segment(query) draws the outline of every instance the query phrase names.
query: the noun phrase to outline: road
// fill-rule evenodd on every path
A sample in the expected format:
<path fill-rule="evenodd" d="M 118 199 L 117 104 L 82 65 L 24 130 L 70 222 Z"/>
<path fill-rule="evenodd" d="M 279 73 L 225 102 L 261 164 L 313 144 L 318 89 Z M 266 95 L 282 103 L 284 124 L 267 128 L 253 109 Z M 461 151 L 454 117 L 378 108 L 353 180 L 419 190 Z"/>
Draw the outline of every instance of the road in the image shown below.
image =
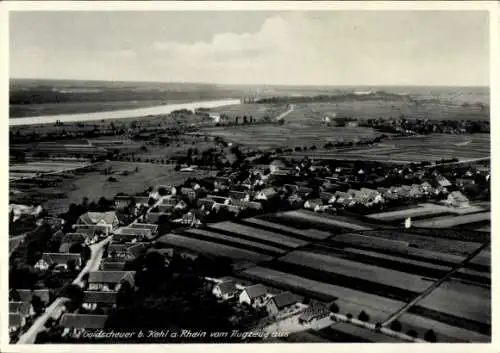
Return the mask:
<path fill-rule="evenodd" d="M 355 318 L 348 319 L 345 315 L 330 313 L 330 316 L 321 319 L 313 321 L 307 324 L 301 324 L 297 321 L 300 314 L 292 316 L 269 325 L 262 330 L 267 334 L 272 335 L 272 333 L 282 333 L 286 332 L 290 334 L 311 329 L 317 331 L 333 325 L 337 322 L 344 322 L 367 329 L 372 331 L 375 330 L 375 324 L 361 321 Z M 381 334 L 398 338 L 404 341 L 415 342 L 425 342 L 424 340 L 417 338 L 411 337 L 403 333 L 393 331 L 383 327 L 380 331 Z M 334 321 L 329 317 L 331 316 L 336 317 Z"/>
<path fill-rule="evenodd" d="M 469 254 L 463 261 L 458 264 L 449 272 L 443 277 L 439 280 L 435 282 L 428 288 L 417 296 L 411 301 L 394 313 L 387 319 L 382 324 L 383 327 L 387 327 L 391 323 L 396 320 L 413 306 L 430 294 L 434 290 L 440 285 L 451 277 L 457 272 L 463 268 L 466 264 L 476 256 L 485 248 L 491 244 L 485 243 Z"/>
<path fill-rule="evenodd" d="M 32 325 L 18 340 L 17 344 L 32 344 L 34 343 L 39 332 L 45 330 L 45 324 L 49 318 L 58 318 L 64 309 L 64 305 L 70 300 L 65 297 L 59 297 L 48 307 L 42 315 L 38 317 Z M 112 237 L 107 238 L 90 246 L 91 250 L 91 257 L 87 262 L 86 266 L 82 270 L 77 277 L 72 283 L 79 286 L 82 286 L 82 277 L 89 272 L 98 270 L 99 265 L 103 254 L 104 246 L 110 242 Z"/>
<path fill-rule="evenodd" d="M 284 119 L 287 115 L 294 111 L 295 106 L 292 103 L 289 107 L 289 109 L 281 114 L 274 119 L 276 120 L 280 120 Z"/>

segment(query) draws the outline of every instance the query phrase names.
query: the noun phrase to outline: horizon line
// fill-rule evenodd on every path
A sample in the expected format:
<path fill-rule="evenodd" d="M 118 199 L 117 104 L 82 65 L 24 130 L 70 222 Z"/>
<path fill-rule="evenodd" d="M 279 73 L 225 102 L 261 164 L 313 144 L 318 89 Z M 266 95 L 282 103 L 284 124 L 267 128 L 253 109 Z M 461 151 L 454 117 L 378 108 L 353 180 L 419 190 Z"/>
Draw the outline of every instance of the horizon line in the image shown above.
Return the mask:
<path fill-rule="evenodd" d="M 145 83 L 168 84 L 189 84 L 208 85 L 231 86 L 270 86 L 293 87 L 371 87 L 440 87 L 444 88 L 449 87 L 480 88 L 490 88 L 492 84 L 484 85 L 455 85 L 433 84 L 380 84 L 376 85 L 364 84 L 346 84 L 342 85 L 328 84 L 291 84 L 269 83 L 251 83 L 247 84 L 243 83 L 228 83 L 206 82 L 184 81 L 165 81 L 143 80 L 121 80 L 99 79 L 87 79 L 65 78 L 38 78 L 16 77 L 9 77 L 9 81 L 16 80 L 28 80 L 51 81 L 74 81 L 83 82 L 132 83 Z"/>

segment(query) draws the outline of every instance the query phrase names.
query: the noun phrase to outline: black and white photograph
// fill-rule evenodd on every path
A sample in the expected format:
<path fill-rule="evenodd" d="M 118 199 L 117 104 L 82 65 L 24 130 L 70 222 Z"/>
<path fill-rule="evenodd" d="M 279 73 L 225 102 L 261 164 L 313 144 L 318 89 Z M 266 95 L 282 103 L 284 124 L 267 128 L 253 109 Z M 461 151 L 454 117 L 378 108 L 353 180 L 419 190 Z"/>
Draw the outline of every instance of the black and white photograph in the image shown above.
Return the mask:
<path fill-rule="evenodd" d="M 490 24 L 494 19 L 485 1 L 463 9 L 440 7 L 422 9 L 384 7 L 367 9 L 341 6 L 310 8 L 303 2 L 261 7 L 256 3 L 207 3 L 181 8 L 130 7 L 120 1 L 71 8 L 63 0 L 59 9 L 36 4 L 31 8 L 6 10 L 8 77 L 8 167 L 8 256 L 4 255 L 6 277 L 3 322 L 10 345 L 67 344 L 296 343 L 492 343 L 492 290 L 490 102 Z"/>

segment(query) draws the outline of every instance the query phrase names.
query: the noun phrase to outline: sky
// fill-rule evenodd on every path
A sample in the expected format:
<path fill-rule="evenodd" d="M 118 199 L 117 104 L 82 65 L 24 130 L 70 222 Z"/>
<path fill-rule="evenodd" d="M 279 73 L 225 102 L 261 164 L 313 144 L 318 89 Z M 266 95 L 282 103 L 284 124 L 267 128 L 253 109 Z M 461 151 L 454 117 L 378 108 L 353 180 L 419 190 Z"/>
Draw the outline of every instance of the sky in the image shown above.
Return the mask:
<path fill-rule="evenodd" d="M 10 78 L 25 78 L 178 82 L 205 82 L 225 84 L 326 85 L 404 85 L 487 86 L 489 82 L 489 60 L 488 11 L 305 11 L 273 12 L 251 11 L 174 11 L 106 12 L 59 11 L 29 12 L 10 12 Z"/>

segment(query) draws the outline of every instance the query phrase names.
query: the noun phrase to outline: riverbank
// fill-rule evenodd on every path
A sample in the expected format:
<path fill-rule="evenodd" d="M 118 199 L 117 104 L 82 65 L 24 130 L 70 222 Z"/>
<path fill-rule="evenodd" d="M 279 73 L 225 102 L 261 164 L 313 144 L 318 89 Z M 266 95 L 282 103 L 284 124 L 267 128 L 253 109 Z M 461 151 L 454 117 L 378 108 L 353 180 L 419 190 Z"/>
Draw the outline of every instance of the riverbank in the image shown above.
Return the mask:
<path fill-rule="evenodd" d="M 127 109 L 86 113 L 49 115 L 32 117 L 16 118 L 9 119 L 9 126 L 17 126 L 41 124 L 52 124 L 58 121 L 63 122 L 82 122 L 118 119 L 137 118 L 171 113 L 172 111 L 184 109 L 192 110 L 200 108 L 213 108 L 228 105 L 240 104 L 240 99 L 223 99 L 225 100 L 199 101 L 186 103 L 170 104 L 132 109 Z"/>

